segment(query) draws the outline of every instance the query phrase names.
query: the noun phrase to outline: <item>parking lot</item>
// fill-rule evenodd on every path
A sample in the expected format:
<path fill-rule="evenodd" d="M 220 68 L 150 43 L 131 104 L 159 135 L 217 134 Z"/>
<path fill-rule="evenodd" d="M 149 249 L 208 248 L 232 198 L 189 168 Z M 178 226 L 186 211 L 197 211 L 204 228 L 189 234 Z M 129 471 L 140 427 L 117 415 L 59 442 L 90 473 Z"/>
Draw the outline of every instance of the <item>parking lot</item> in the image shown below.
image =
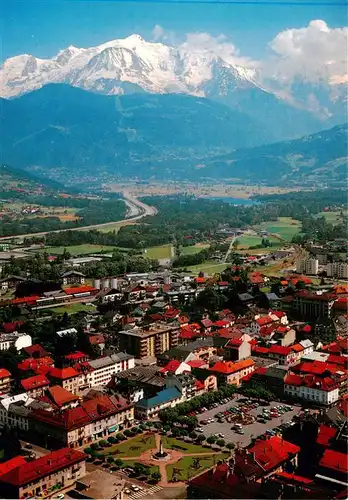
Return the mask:
<path fill-rule="evenodd" d="M 239 434 L 230 428 L 235 424 L 226 421 L 221 423 L 215 417 L 216 414 L 220 412 L 222 413 L 232 407 L 241 406 L 240 401 L 246 398 L 240 397 L 198 415 L 197 416 L 199 422 L 210 418 L 214 418 L 214 422 L 204 425 L 199 424 L 203 431 L 203 434 L 207 437 L 219 433 L 224 434 L 223 439 L 227 442 L 237 443 L 242 447 L 250 444 L 252 438 L 255 438 L 266 433 L 267 430 L 271 430 L 285 423 L 291 422 L 292 418 L 301 411 L 301 406 L 292 406 L 293 409 L 284 413 L 278 417 L 266 421 L 266 423 L 260 423 L 256 421 L 254 423 L 247 425 L 243 425 L 244 434 Z M 257 417 L 261 413 L 263 409 L 269 410 L 283 404 L 278 401 L 273 401 L 267 406 L 260 406 L 249 411 L 248 414 Z"/>

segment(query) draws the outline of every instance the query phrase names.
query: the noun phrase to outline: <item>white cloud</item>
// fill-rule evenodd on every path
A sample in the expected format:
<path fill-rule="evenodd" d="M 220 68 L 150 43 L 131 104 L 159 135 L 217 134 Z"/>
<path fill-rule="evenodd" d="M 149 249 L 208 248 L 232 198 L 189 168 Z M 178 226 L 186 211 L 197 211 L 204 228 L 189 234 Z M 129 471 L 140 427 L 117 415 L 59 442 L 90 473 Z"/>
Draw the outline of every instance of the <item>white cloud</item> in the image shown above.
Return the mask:
<path fill-rule="evenodd" d="M 271 58 L 262 62 L 264 76 L 275 78 L 285 85 L 290 83 L 299 76 L 306 81 L 313 83 L 323 81 L 327 83 L 345 80 L 347 73 L 347 52 L 348 28 L 331 28 L 322 20 L 312 20 L 307 27 L 296 29 L 289 29 L 281 32 L 268 44 L 274 53 Z"/>
<path fill-rule="evenodd" d="M 165 35 L 165 31 L 163 27 L 157 24 L 156 24 L 152 31 L 152 33 L 153 41 L 157 42 L 162 40 L 164 35 Z"/>

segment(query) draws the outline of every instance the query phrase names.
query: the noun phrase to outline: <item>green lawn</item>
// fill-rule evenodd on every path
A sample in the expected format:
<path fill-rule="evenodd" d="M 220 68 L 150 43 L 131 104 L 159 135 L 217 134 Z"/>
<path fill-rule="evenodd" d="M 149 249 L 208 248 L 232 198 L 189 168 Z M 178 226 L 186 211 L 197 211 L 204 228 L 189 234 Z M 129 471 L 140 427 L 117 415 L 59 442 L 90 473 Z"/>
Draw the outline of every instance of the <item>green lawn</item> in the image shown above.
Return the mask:
<path fill-rule="evenodd" d="M 229 264 L 218 264 L 213 261 L 209 262 L 208 262 L 192 266 L 188 266 L 187 269 L 191 271 L 192 273 L 197 275 L 201 271 L 208 275 L 214 275 L 215 273 L 219 273 L 223 271 L 227 268 Z"/>
<path fill-rule="evenodd" d="M 173 470 L 176 469 L 177 471 L 176 477 L 178 481 L 186 481 L 194 477 L 203 472 L 203 471 L 212 467 L 220 460 L 226 459 L 230 455 L 227 453 L 221 453 L 217 454 L 197 457 L 191 456 L 184 457 L 177 462 L 166 466 L 168 480 L 171 481 L 173 477 Z M 199 466 L 194 468 L 192 466 L 196 458 L 199 459 Z"/>
<path fill-rule="evenodd" d="M 69 253 L 73 256 L 85 255 L 87 254 L 105 252 L 112 252 L 115 247 L 111 246 L 96 245 L 90 244 L 79 245 L 54 247 L 47 247 L 37 250 L 38 252 L 42 253 L 46 252 L 46 253 L 54 255 L 59 255 L 63 254 L 65 247 Z"/>
<path fill-rule="evenodd" d="M 75 314 L 75 313 L 83 311 L 84 312 L 95 311 L 95 307 L 94 306 L 90 306 L 82 303 L 72 303 L 72 304 L 53 308 L 55 307 L 40 310 L 43 312 L 47 312 L 47 311 L 55 315 L 63 315 L 65 312 L 69 314 Z"/>
<path fill-rule="evenodd" d="M 343 219 L 341 215 L 341 211 L 330 211 L 328 212 L 321 212 L 316 216 L 320 217 L 324 217 L 328 223 L 335 225 L 342 223 Z M 347 210 L 343 210 L 342 212 L 344 216 L 347 216 L 348 212 Z"/>
<path fill-rule="evenodd" d="M 292 237 L 297 234 L 301 231 L 301 223 L 297 220 L 293 219 L 290 217 L 281 217 L 276 221 L 272 221 L 263 223 L 260 225 L 260 229 L 266 231 L 270 233 L 278 234 L 281 238 L 287 241 L 291 241 Z"/>
<path fill-rule="evenodd" d="M 128 225 L 135 225 L 136 223 L 137 222 L 131 223 L 133 222 L 129 222 L 123 221 L 125 222 L 112 222 L 106 225 L 99 228 L 98 227 L 98 231 L 103 232 L 109 232 L 113 231 L 117 232 L 119 231 L 121 227 Z"/>
<path fill-rule="evenodd" d="M 118 444 L 113 445 L 104 449 L 104 453 L 106 454 L 112 453 L 116 458 L 131 457 L 138 457 L 145 451 L 149 449 L 155 448 L 155 436 L 150 434 L 148 435 L 141 435 Z"/>
<path fill-rule="evenodd" d="M 201 245 L 196 245 L 181 247 L 181 255 L 192 255 L 198 253 L 202 250 L 209 247 L 211 245 L 207 244 L 199 244 Z"/>
<path fill-rule="evenodd" d="M 151 466 L 148 466 L 145 464 L 136 460 L 127 460 L 127 459 L 123 461 L 125 463 L 127 467 L 131 467 L 133 468 L 137 463 L 143 465 L 141 466 L 147 467 L 150 471 L 151 475 L 152 474 L 156 472 L 160 472 L 159 467 L 155 465 Z M 123 460 L 122 457 L 121 459 Z"/>
<path fill-rule="evenodd" d="M 144 251 L 144 255 L 149 258 L 154 259 L 168 259 L 172 258 L 173 254 L 172 246 L 173 245 L 169 244 L 168 245 L 164 245 L 160 246 L 150 247 L 146 249 L 146 254 Z"/>
<path fill-rule="evenodd" d="M 179 440 L 175 438 L 163 436 L 162 438 L 163 446 L 164 448 L 171 449 L 176 449 L 180 452 L 185 453 L 205 453 L 210 451 L 209 449 L 205 448 L 202 446 L 190 443 L 186 443 L 185 441 Z"/>
<path fill-rule="evenodd" d="M 237 250 L 244 248 L 248 248 L 251 246 L 253 246 L 261 244 L 262 238 L 258 236 L 250 235 L 241 235 L 243 236 L 238 236 L 236 240 L 238 243 Z"/>

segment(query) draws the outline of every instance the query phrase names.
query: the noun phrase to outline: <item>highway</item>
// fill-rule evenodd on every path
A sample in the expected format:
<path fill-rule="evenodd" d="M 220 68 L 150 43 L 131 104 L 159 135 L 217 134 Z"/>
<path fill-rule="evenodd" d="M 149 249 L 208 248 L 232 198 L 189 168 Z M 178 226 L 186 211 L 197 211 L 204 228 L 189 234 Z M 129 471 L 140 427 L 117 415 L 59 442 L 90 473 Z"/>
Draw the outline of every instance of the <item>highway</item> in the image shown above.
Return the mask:
<path fill-rule="evenodd" d="M 27 237 L 43 236 L 49 233 L 53 233 L 67 231 L 80 231 L 84 230 L 97 229 L 108 226 L 114 223 L 123 223 L 136 221 L 146 216 L 154 216 L 157 212 L 157 208 L 144 204 L 126 191 L 122 193 L 124 201 L 128 209 L 126 218 L 122 220 L 118 221 L 111 221 L 104 223 L 86 226 L 82 226 L 74 228 L 64 229 L 34 233 L 23 234 L 10 236 L 0 237 L 0 241 L 10 240 L 14 238 L 19 239 L 23 239 Z"/>

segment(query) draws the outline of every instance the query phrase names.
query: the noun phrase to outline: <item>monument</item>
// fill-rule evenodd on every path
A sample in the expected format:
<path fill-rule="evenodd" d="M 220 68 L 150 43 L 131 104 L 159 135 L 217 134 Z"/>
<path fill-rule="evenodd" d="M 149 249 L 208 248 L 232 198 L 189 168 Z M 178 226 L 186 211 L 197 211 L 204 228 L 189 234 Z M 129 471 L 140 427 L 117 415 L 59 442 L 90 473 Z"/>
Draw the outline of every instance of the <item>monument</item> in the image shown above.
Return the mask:
<path fill-rule="evenodd" d="M 165 451 L 164 451 L 162 439 L 161 438 L 159 445 L 159 450 L 155 453 L 153 455 L 153 459 L 158 460 L 165 460 L 170 458 L 169 454 Z"/>

